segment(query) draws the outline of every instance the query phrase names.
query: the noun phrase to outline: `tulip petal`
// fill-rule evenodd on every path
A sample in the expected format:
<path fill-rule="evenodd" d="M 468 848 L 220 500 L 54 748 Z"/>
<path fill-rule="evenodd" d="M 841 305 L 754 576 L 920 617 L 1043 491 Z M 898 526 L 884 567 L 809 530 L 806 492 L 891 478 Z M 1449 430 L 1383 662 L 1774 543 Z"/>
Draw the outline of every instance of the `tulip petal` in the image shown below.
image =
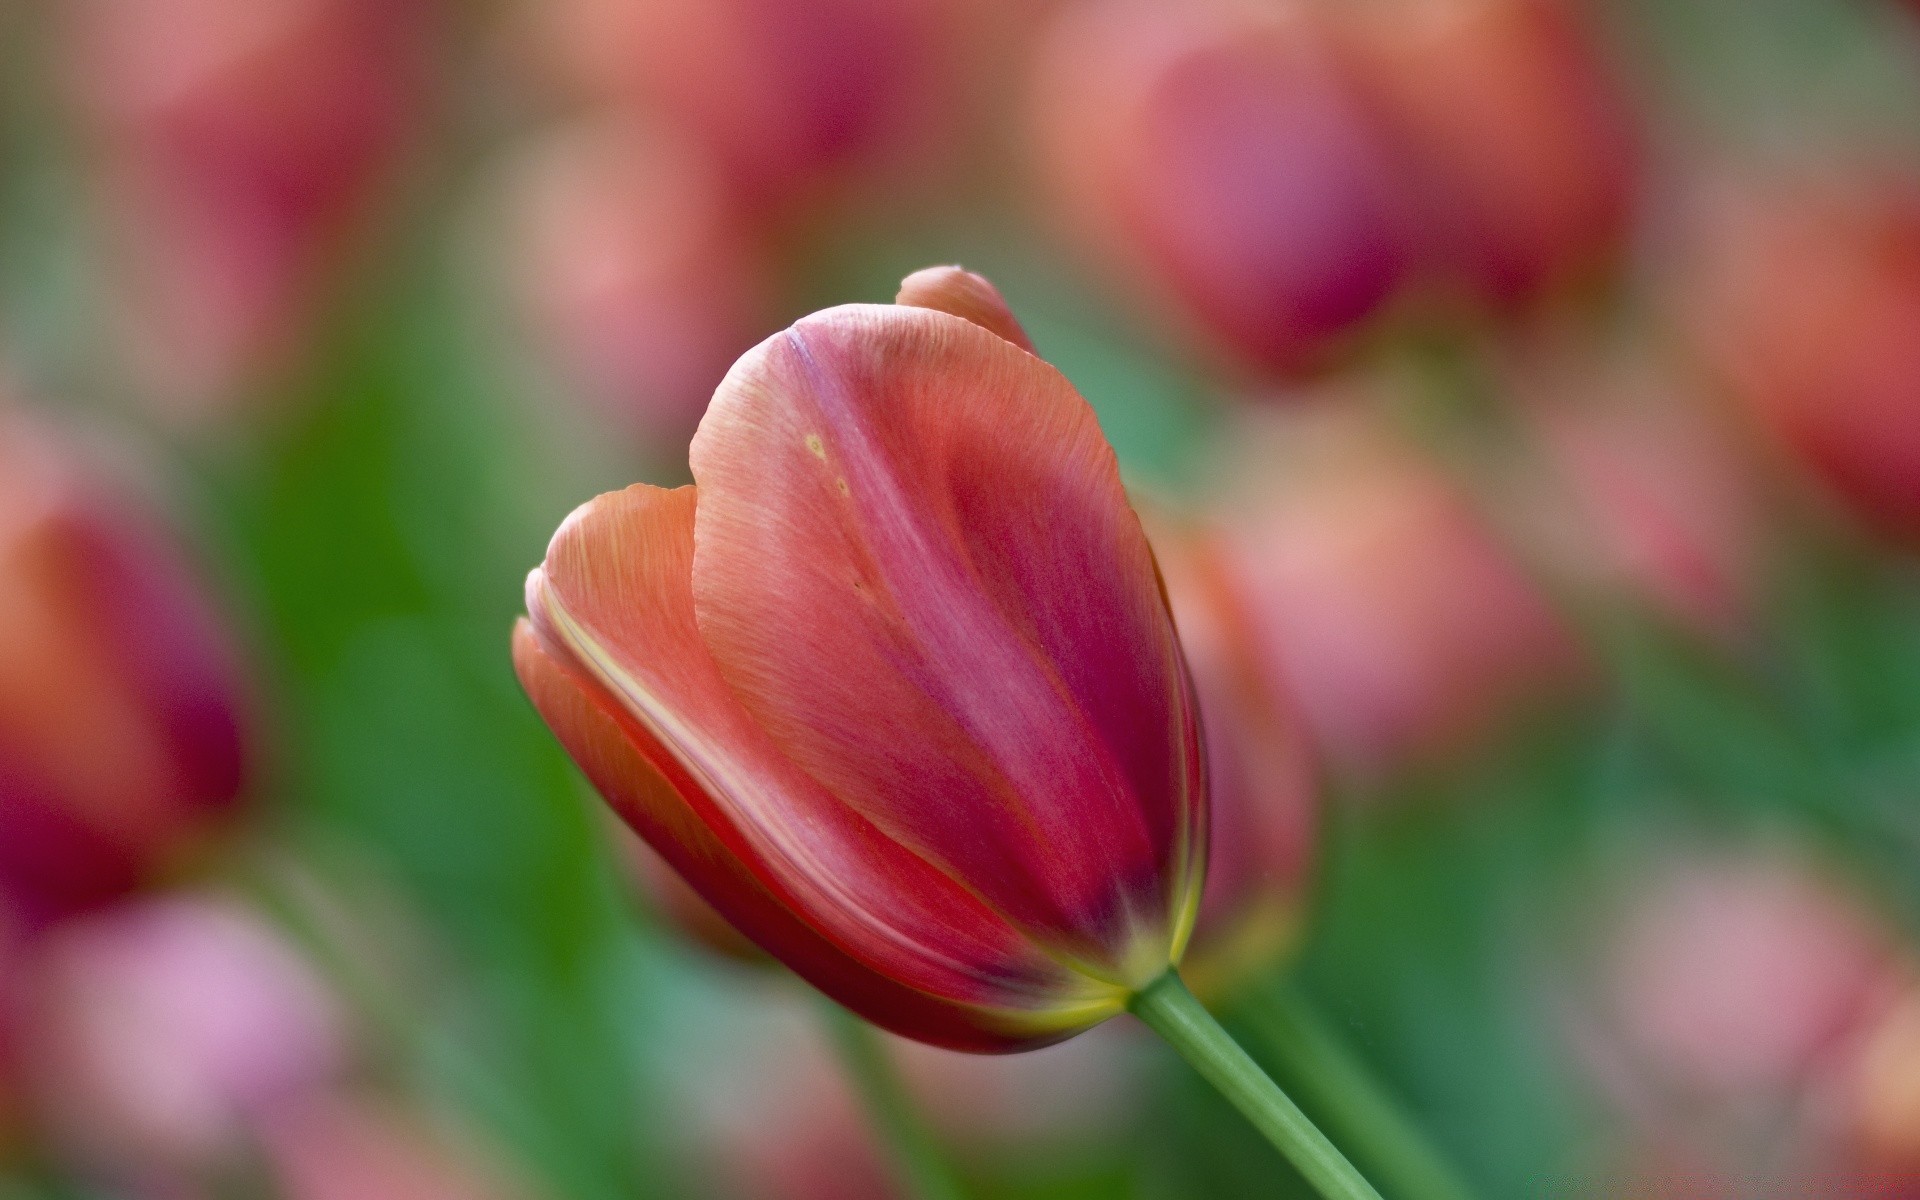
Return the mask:
<path fill-rule="evenodd" d="M 720 387 L 690 451 L 698 488 L 693 585 L 700 632 L 742 704 L 793 761 L 877 825 L 959 879 L 1053 951 L 1122 986 L 1141 986 L 1178 954 L 1190 925 L 1204 845 L 1200 756 L 1187 681 L 1149 550 L 1091 409 L 1056 370 L 971 321 L 918 307 L 850 305 L 810 316 L 747 354 Z"/>
<path fill-rule="evenodd" d="M 843 804 L 781 756 L 725 686 L 696 630 L 690 586 L 695 489 L 669 491 L 638 485 L 583 505 L 558 531 L 544 566 L 529 578 L 530 627 L 516 637 L 516 661 L 529 694 L 591 779 L 620 813 L 704 898 L 770 952 L 837 999 L 879 1023 L 925 1040 L 976 1045 L 986 1029 L 1031 1044 L 1037 1034 L 1066 1033 L 1113 1010 L 1120 1003 L 1040 954 L 972 894 Z"/>
<path fill-rule="evenodd" d="M 982 276 L 955 266 L 936 266 L 914 272 L 903 281 L 895 300 L 896 305 L 918 307 L 941 311 L 971 321 L 1030 353 L 1035 352 L 1032 343 L 996 287 Z"/>

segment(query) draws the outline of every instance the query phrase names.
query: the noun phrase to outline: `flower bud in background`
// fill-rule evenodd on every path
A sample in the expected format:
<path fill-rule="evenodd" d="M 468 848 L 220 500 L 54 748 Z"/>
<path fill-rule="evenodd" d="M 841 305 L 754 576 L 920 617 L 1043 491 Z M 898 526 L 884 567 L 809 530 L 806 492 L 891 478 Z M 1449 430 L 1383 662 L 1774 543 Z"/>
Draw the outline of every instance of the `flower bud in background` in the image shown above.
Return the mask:
<path fill-rule="evenodd" d="M 1519 414 L 1537 455 L 1510 500 L 1513 525 L 1524 529 L 1534 561 L 1573 587 L 1630 599 L 1700 634 L 1726 638 L 1748 628 L 1762 538 L 1758 486 L 1727 436 L 1680 377 L 1647 363 L 1613 364 L 1574 354 L 1518 378 Z"/>
<path fill-rule="evenodd" d="M 148 879 L 215 827 L 236 804 L 246 780 L 246 707 L 228 632 L 171 540 L 127 499 L 90 474 L 72 452 L 12 414 L 0 412 L 0 895 L 29 924 L 121 894 Z"/>
<path fill-rule="evenodd" d="M 1920 186 L 1833 179 L 1722 191 L 1701 206 L 1698 253 L 1681 280 L 1678 314 L 1706 363 L 1737 403 L 1809 474 L 1867 524 L 1901 541 L 1920 539 Z"/>
<path fill-rule="evenodd" d="M 63 68 L 96 150 L 100 215 L 123 344 L 142 387 L 186 417 L 218 409 L 298 350 L 323 288 L 407 124 L 423 70 L 425 0 L 78 0 L 61 14 Z"/>
<path fill-rule="evenodd" d="M 747 227 L 728 201 L 724 180 L 698 147 L 665 131 L 614 118 L 547 134 L 511 166 L 505 214 L 509 281 L 537 341 L 568 385 L 641 443 L 674 457 L 682 453 L 716 382 L 732 362 L 766 332 L 772 286 Z"/>
<path fill-rule="evenodd" d="M 1374 0 L 1335 8 L 1346 10 L 1374 92 L 1379 96 L 1412 171 L 1435 267 L 1472 299 L 1503 310 L 1579 282 L 1610 262 L 1627 238 L 1638 181 L 1636 123 L 1618 83 L 1570 0 Z"/>
<path fill-rule="evenodd" d="M 1192 695 L 1149 550 L 1092 411 L 1061 375 L 1010 338 L 1026 339 L 989 284 L 952 267 L 910 277 L 899 305 L 845 305 L 807 318 L 748 353 L 723 381 L 691 447 L 695 486 L 671 491 L 640 485 L 590 501 L 565 521 L 527 587 L 530 615 L 514 632 L 515 666 L 534 703 L 602 794 L 701 895 L 746 935 L 835 999 L 890 1031 L 959 1049 L 1015 1049 L 1058 1040 L 1110 1016 L 1181 957 L 1198 904 L 1205 852 L 1204 776 Z"/>
<path fill-rule="evenodd" d="M 711 153 L 739 198 L 761 208 L 803 199 L 843 175 L 891 165 L 950 138 L 959 64 L 953 60 L 959 6 L 942 0 L 538 0 L 523 13 L 526 30 L 515 37 L 531 45 L 563 87 L 587 99 L 650 110 Z"/>
<path fill-rule="evenodd" d="M 1208 875 L 1195 934 L 1182 974 L 1201 995 L 1226 991 L 1250 973 L 1271 965 L 1298 937 L 1315 840 L 1318 788 L 1307 732 L 1292 699 L 1278 688 L 1276 675 L 1265 668 L 1247 606 L 1228 563 L 1224 537 L 1207 523 L 1148 511 L 1148 527 L 1198 699 L 1207 751 L 1210 811 Z"/>
<path fill-rule="evenodd" d="M 136 901 L 64 923 L 41 939 L 25 969 L 21 1050 L 37 1112 L 65 1153 L 87 1174 L 116 1179 L 194 1177 L 239 1152 L 271 1109 L 329 1083 L 341 1068 L 345 1052 L 342 1021 L 324 982 L 275 929 L 233 900 L 217 895 L 182 895 Z"/>
<path fill-rule="evenodd" d="M 1403 283 L 1414 260 L 1410 199 L 1390 141 L 1326 13 L 1311 4 L 1170 3 L 1165 0 L 1086 0 L 1064 13 L 1039 57 L 1034 95 L 1035 156 L 1065 231 L 1208 339 L 1260 371 L 1289 374 L 1322 366 L 1339 353 Z"/>
<path fill-rule="evenodd" d="M 1695 1098 L 1804 1088 L 1889 1002 L 1899 960 L 1890 930 L 1842 885 L 1809 864 L 1780 851 L 1710 852 L 1675 858 L 1641 874 L 1618 908 L 1597 962 L 1604 976 L 1595 997 L 1621 1056 L 1664 1087 Z"/>
<path fill-rule="evenodd" d="M 1232 570 L 1239 583 L 1263 668 L 1297 701 L 1317 744 L 1340 767 L 1366 775 L 1455 748 L 1497 720 L 1518 700 L 1563 682 L 1579 670 L 1579 652 L 1566 629 L 1469 500 L 1437 466 L 1346 403 L 1355 397 L 1331 396 L 1325 411 L 1267 415 L 1277 430 L 1241 430 L 1236 482 L 1221 508 Z"/>
<path fill-rule="evenodd" d="M 284 1200 L 522 1200 L 531 1195 L 498 1164 L 469 1141 L 440 1128 L 426 1117 L 393 1104 L 341 1090 L 313 1094 L 276 1107 L 263 1123 L 261 1136 L 276 1195 Z"/>
<path fill-rule="evenodd" d="M 1618 876 L 1619 901 L 1604 907 L 1599 944 L 1587 965 L 1598 976 L 1574 982 L 1573 1033 L 1600 1093 L 1614 1104 L 1639 1140 L 1669 1147 L 1663 1157 L 1688 1165 L 1687 1178 L 1717 1180 L 1714 1194 L 1872 1196 L 1840 1182 L 1864 1165 L 1844 1128 L 1846 1086 L 1856 1075 L 1861 1049 L 1886 1022 L 1903 987 L 1911 987 L 1912 961 L 1883 919 L 1842 881 L 1791 848 L 1747 846 L 1679 852 Z M 1697 1193 L 1649 1184 L 1646 1195 L 1676 1197 Z"/>

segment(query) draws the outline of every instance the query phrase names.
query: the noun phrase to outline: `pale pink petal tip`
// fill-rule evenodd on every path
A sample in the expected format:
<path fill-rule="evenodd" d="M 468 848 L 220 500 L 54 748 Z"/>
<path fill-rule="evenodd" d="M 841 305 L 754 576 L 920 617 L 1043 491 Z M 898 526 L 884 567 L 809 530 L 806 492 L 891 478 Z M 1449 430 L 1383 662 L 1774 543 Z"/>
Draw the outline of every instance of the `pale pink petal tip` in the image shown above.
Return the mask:
<path fill-rule="evenodd" d="M 971 321 L 1032 354 L 1035 348 L 997 288 L 984 277 L 954 264 L 921 269 L 905 278 L 896 297 L 896 304 L 940 311 Z"/>

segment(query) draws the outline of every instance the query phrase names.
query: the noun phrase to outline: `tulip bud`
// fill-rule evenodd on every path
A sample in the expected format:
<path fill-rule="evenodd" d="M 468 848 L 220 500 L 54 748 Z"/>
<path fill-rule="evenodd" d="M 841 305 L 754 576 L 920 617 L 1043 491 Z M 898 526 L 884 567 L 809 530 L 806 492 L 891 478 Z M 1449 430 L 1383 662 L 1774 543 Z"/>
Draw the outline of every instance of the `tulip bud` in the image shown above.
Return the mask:
<path fill-rule="evenodd" d="M 1036 153 L 1067 230 L 1209 338 L 1259 370 L 1289 374 L 1321 366 L 1338 352 L 1405 281 L 1413 256 L 1410 200 L 1394 150 L 1331 23 L 1312 5 L 1089 0 L 1065 15 L 1040 57 L 1035 103 Z"/>
<path fill-rule="evenodd" d="M 1681 315 L 1708 364 L 1737 400 L 1817 480 L 1867 523 L 1902 541 L 1920 539 L 1920 189 L 1836 184 L 1829 187 L 1725 195 L 1707 206 L 1702 253 L 1683 286 Z"/>
<path fill-rule="evenodd" d="M 37 1108 L 64 1148 L 89 1170 L 115 1176 L 199 1174 L 234 1153 L 273 1107 L 329 1081 L 343 1058 L 341 1021 L 324 984 L 302 958 L 254 914 L 223 897 L 180 897 L 141 901 L 62 924 L 42 939 L 26 969 L 22 1048 Z"/>
<path fill-rule="evenodd" d="M 568 517 L 528 584 L 529 615 L 514 632 L 515 666 L 535 705 L 609 803 L 710 903 L 752 940 L 851 1010 L 903 1035 L 958 1048 L 1005 1051 L 1061 1039 L 1113 1014 L 1178 961 L 1191 931 L 1203 873 L 1205 817 L 1201 748 L 1184 666 L 1147 544 L 1090 407 L 1047 363 L 962 313 L 979 311 L 985 284 L 953 269 L 913 281 L 914 305 L 846 305 L 807 317 L 749 352 L 724 379 L 692 443 L 693 486 L 670 491 L 642 485 L 599 497 Z M 1017 327 L 997 302 L 994 329 Z"/>
<path fill-rule="evenodd" d="M 1319 748 L 1340 765 L 1365 774 L 1452 748 L 1501 717 L 1516 701 L 1577 671 L 1578 655 L 1571 637 L 1468 499 L 1436 466 L 1355 412 L 1302 413 L 1287 423 L 1286 453 L 1271 438 L 1242 437 L 1249 458 L 1244 481 L 1224 511 L 1233 565 L 1264 666 L 1296 700 Z"/>
<path fill-rule="evenodd" d="M 1199 994 L 1222 993 L 1254 971 L 1270 965 L 1297 937 L 1314 847 L 1317 792 L 1315 765 L 1298 711 L 1263 665 L 1251 618 L 1229 564 L 1225 540 L 1217 530 L 1155 514 L 1148 527 L 1198 698 L 1208 763 L 1211 838 L 1207 878 L 1194 939 L 1182 973 Z"/>
<path fill-rule="evenodd" d="M 516 162 L 510 184 L 507 240 L 511 247 L 512 281 L 537 338 L 571 386 L 644 444 L 681 453 L 718 376 L 762 333 L 771 285 L 714 166 L 694 147 L 661 132 L 610 122 L 551 135 Z"/>
<path fill-rule="evenodd" d="M 421 69 L 423 0 L 83 0 L 65 9 L 63 56 L 66 75 L 98 149 L 101 198 L 125 335 L 144 385 L 191 417 L 232 399 L 230 393 L 296 350 L 326 268 L 397 144 Z"/>
<path fill-rule="evenodd" d="M 87 478 L 61 447 L 0 412 L 0 892 L 32 923 L 118 895 L 148 878 L 234 806 L 245 781 L 243 706 L 233 655 L 218 618 L 166 538 L 127 502 Z"/>
<path fill-rule="evenodd" d="M 1422 218 L 1439 270 L 1453 277 L 1469 296 L 1498 309 L 1519 305 L 1575 283 L 1612 259 L 1626 237 L 1637 182 L 1637 132 L 1629 109 L 1597 46 L 1567 0 L 1380 0 L 1350 6 L 1350 20 L 1375 89 L 1416 178 Z"/>

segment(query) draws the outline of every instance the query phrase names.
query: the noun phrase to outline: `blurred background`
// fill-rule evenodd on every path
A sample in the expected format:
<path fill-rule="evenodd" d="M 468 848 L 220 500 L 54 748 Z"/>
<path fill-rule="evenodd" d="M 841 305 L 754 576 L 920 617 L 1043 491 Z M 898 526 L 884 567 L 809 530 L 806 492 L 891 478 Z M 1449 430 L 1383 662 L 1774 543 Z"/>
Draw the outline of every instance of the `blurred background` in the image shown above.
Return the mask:
<path fill-rule="evenodd" d="M 909 270 L 951 261 L 985 273 L 1101 417 L 1155 540 L 1201 691 L 1216 779 L 1215 865 L 1192 975 L 1247 1045 L 1337 1136 L 1362 1087 L 1316 1091 L 1300 1046 L 1377 1087 L 1479 1197 L 1920 1197 L 1920 7 L 1875 0 L 60 0 L 0 4 L 0 1199 L 911 1200 L 813 996 L 737 945 L 606 815 L 517 690 L 506 651 L 524 574 L 575 503 L 630 481 L 684 482 L 686 443 L 715 384 L 741 351 L 816 307 L 888 299 Z M 975 1197 L 1173 1200 L 1306 1195 L 1287 1167 L 1184 1067 L 1124 1018 L 1053 1050 L 987 1060 L 885 1042 L 915 1106 Z"/>

